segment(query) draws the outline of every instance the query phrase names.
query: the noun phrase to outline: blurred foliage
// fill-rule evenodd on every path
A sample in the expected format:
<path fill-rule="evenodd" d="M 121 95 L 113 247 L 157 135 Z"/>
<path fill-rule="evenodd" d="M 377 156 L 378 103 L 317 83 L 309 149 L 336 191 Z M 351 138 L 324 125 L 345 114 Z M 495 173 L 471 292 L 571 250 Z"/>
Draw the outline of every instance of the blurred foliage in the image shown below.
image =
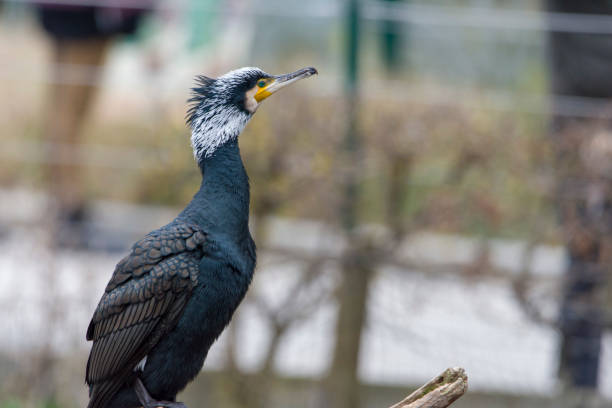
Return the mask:
<path fill-rule="evenodd" d="M 0 402 L 0 407 L 3 408 L 20 408 L 22 407 L 22 403 L 19 401 L 14 399 L 10 399 L 5 401 Z"/>
<path fill-rule="evenodd" d="M 0 408 L 26 408 L 30 407 L 37 408 L 67 408 L 56 401 L 54 399 L 50 399 L 37 402 L 32 402 L 24 400 L 14 399 L 11 398 L 4 401 L 0 400 Z"/>
<path fill-rule="evenodd" d="M 364 174 L 360 175 L 365 193 L 360 198 L 360 216 L 366 222 L 385 222 L 393 172 L 402 166 L 400 177 L 408 192 L 405 197 L 392 197 L 392 201 L 401 203 L 402 222 L 442 231 L 511 236 L 529 236 L 536 218 L 538 227 L 549 240 L 554 238 L 554 212 L 548 199 L 552 186 L 551 147 L 543 135 L 544 125 L 541 117 L 527 113 L 420 103 L 417 98 L 398 100 L 370 96 L 361 102 L 360 125 L 364 138 Z M 352 166 L 342 157 L 340 146 L 345 114 L 342 99 L 332 96 L 314 98 L 292 88 L 260 108 L 240 139 L 243 156 L 253 187 L 253 212 L 320 219 L 332 221 L 338 212 L 340 196 L 338 186 Z M 199 185 L 200 177 L 189 146 L 189 132 L 180 116 L 163 110 L 144 117 L 110 121 L 93 118 L 91 125 L 86 128 L 84 142 L 115 149 L 140 152 L 124 167 L 87 166 L 83 169 L 91 197 L 180 206 L 189 200 Z M 43 187 L 44 181 L 38 166 L 30 162 L 9 162 L 1 164 L 2 184 L 17 183 Z M 40 132 L 30 117 L 23 116 L 27 123 L 15 121 L 10 126 L 29 129 L 22 137 L 27 140 L 38 140 Z M 464 106 L 481 103 L 478 93 L 462 97 L 473 99 Z"/>

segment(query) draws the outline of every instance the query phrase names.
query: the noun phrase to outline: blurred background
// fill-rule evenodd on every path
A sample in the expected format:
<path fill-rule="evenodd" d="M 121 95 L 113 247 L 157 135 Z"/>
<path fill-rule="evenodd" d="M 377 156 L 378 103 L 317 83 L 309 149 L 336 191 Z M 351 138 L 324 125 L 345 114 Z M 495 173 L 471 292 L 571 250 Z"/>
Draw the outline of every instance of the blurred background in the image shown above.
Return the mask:
<path fill-rule="evenodd" d="M 191 407 L 264 408 L 276 407 L 385 408 L 449 366 L 465 367 L 471 390 L 454 407 L 612 407 L 612 155 L 612 2 L 589 0 L 332 0 L 184 0 L 172 2 L 141 0 L 3 0 L 0 9 L 0 407 L 84 407 L 88 399 L 83 374 L 90 345 L 84 339 L 87 324 L 117 261 L 137 238 L 171 220 L 197 190 L 200 180 L 184 122 L 187 98 L 195 75 L 217 76 L 240 66 L 255 65 L 275 75 L 314 65 L 321 74 L 266 101 L 239 140 L 252 188 L 252 231 L 259 248 L 258 268 L 250 291 L 231 324 L 211 350 L 201 375 L 178 397 Z"/>

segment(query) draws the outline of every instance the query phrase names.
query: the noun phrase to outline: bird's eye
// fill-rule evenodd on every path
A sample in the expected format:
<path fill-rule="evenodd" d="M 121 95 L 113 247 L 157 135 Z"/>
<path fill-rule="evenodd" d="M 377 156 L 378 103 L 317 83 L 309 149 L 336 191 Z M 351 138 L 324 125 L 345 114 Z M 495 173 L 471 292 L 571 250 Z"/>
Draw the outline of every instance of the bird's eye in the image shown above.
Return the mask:
<path fill-rule="evenodd" d="M 264 80 L 260 80 L 257 85 L 259 86 L 257 87 L 263 88 L 265 86 L 266 82 Z"/>

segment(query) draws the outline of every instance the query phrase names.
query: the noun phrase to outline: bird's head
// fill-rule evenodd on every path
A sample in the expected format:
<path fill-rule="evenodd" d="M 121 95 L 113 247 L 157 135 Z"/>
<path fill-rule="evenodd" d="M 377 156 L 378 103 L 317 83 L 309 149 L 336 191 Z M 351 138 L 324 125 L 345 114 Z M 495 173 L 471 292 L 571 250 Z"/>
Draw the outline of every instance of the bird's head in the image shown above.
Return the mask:
<path fill-rule="evenodd" d="M 192 97 L 189 101 L 191 105 L 187 115 L 187 122 L 192 131 L 191 139 L 195 157 L 198 161 L 213 154 L 216 149 L 228 142 L 236 139 L 263 100 L 284 87 L 301 79 L 317 74 L 317 70 L 312 67 L 305 68 L 289 74 L 275 76 L 253 67 L 245 67 L 227 73 L 216 79 L 200 76 L 196 77 L 196 85 L 192 90 Z"/>

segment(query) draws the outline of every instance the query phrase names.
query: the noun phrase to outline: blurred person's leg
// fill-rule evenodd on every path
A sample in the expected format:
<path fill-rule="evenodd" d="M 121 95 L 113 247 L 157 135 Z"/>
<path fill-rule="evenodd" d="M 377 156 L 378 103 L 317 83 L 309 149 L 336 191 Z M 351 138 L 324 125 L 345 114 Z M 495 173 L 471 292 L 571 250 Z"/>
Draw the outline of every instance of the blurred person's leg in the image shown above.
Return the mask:
<path fill-rule="evenodd" d="M 97 90 L 97 86 L 107 52 L 111 41 L 111 37 L 83 39 L 53 39 L 54 50 L 52 83 L 46 109 L 44 128 L 45 136 L 50 148 L 49 165 L 47 171 L 49 188 L 57 207 L 59 224 L 60 244 L 75 245 L 82 245 L 81 225 L 86 217 L 86 186 L 83 179 L 84 167 L 84 159 L 80 154 L 80 141 L 85 120 Z"/>
<path fill-rule="evenodd" d="M 139 0 L 129 2 L 131 7 L 121 7 L 121 0 L 111 6 L 95 7 L 82 5 L 48 4 L 38 4 L 36 8 L 41 27 L 50 37 L 54 50 L 53 83 L 47 103 L 44 126 L 45 137 L 50 147 L 48 153 L 49 165 L 47 171 L 50 190 L 56 201 L 59 217 L 54 242 L 64 245 L 88 246 L 85 224 L 87 219 L 86 192 L 83 176 L 85 168 L 80 146 L 80 138 L 86 117 L 97 89 L 97 85 L 110 43 L 120 35 L 133 34 L 140 20 L 153 6 L 152 0 Z"/>
<path fill-rule="evenodd" d="M 610 138 L 612 126 L 608 110 L 601 109 L 604 104 L 609 105 L 612 100 L 612 78 L 610 68 L 612 35 L 604 32 L 597 34 L 551 30 L 548 36 L 551 89 L 554 103 L 564 102 L 554 96 L 582 98 L 591 101 L 593 108 L 573 111 L 557 109 L 550 122 L 551 135 L 556 157 L 555 173 L 557 188 L 555 199 L 567 251 L 569 264 L 564 276 L 559 318 L 560 336 L 559 375 L 567 406 L 591 407 L 600 405 L 601 366 L 603 351 L 602 342 L 606 329 L 610 307 L 608 292 L 610 287 L 612 235 L 612 183 L 605 165 L 608 161 L 604 146 Z M 548 0 L 547 5 L 550 12 L 590 15 L 612 16 L 612 3 L 594 1 Z"/>

